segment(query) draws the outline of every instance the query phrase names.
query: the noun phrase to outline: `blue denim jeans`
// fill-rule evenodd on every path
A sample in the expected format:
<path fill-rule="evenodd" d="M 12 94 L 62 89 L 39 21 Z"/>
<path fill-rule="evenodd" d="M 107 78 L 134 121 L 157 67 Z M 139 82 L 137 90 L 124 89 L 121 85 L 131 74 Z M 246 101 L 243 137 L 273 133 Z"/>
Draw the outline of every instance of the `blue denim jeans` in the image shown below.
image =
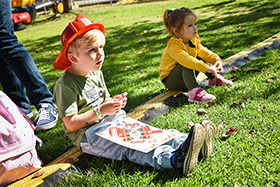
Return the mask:
<path fill-rule="evenodd" d="M 113 142 L 97 135 L 96 133 L 105 129 L 113 124 L 116 125 L 120 122 L 122 122 L 126 116 L 126 112 L 122 110 L 117 114 L 108 116 L 98 124 L 94 125 L 88 129 L 87 129 L 81 142 L 80 146 L 83 152 L 89 154 L 99 157 L 102 157 L 115 160 L 128 160 L 135 163 L 142 165 L 148 165 L 155 168 L 159 170 L 172 169 L 174 168 L 171 164 L 171 157 L 174 151 L 187 139 L 188 135 L 173 129 L 173 133 L 176 133 L 175 138 L 165 143 L 146 153 L 129 148 Z"/>
<path fill-rule="evenodd" d="M 14 32 L 14 26 L 12 20 L 12 13 L 11 0 L 1 0 L 0 3 L 0 82 L 3 88 L 3 90 L 18 106 L 25 114 L 31 111 L 30 106 L 30 101 L 38 109 L 40 108 L 41 104 L 46 103 L 50 104 L 54 106 L 53 102 L 53 98 L 52 94 L 48 88 L 42 76 L 38 70 L 32 58 L 28 52 L 22 44 L 18 42 L 18 40 Z M 25 93 L 25 89 L 28 96 L 28 98 Z"/>

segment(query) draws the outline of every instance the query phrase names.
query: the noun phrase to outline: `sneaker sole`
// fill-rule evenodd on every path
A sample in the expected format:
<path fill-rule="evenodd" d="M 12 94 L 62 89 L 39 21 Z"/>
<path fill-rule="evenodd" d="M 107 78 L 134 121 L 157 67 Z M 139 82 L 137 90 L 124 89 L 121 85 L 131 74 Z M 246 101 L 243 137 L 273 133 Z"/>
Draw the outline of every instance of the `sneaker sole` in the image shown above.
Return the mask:
<path fill-rule="evenodd" d="M 205 139 L 201 152 L 203 157 L 206 158 L 210 156 L 213 153 L 214 149 L 215 136 L 216 132 L 215 133 L 216 126 L 212 121 L 208 120 L 205 120 L 201 123 L 205 130 Z"/>
<path fill-rule="evenodd" d="M 25 116 L 29 117 L 27 118 L 32 118 L 33 116 L 33 112 L 31 112 Z"/>
<path fill-rule="evenodd" d="M 35 131 L 37 132 L 51 129 L 52 127 L 53 129 L 54 125 L 55 127 L 58 119 L 57 119 L 51 123 L 44 125 L 36 126 Z"/>
<path fill-rule="evenodd" d="M 216 99 L 216 97 L 211 100 L 207 101 L 199 101 L 188 99 L 188 102 L 193 103 L 207 103 L 211 102 Z"/>
<path fill-rule="evenodd" d="M 184 161 L 183 170 L 183 174 L 186 175 L 192 172 L 196 166 L 198 161 L 198 155 L 204 143 L 205 131 L 202 125 L 198 124 L 195 124 L 194 127 L 194 132 L 193 139 L 191 140 L 187 155 Z"/>

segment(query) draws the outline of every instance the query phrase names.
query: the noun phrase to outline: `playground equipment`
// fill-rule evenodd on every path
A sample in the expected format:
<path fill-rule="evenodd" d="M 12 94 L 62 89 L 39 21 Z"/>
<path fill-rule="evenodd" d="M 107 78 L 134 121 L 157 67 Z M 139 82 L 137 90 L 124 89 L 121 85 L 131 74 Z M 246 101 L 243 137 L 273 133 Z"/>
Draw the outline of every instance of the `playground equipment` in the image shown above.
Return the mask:
<path fill-rule="evenodd" d="M 53 13 L 55 14 L 64 12 L 64 7 L 62 1 L 63 0 L 47 0 L 45 3 L 45 0 L 42 1 L 38 0 L 27 0 L 11 0 L 12 6 L 12 18 L 14 25 L 14 30 L 16 31 L 25 29 L 27 24 L 32 22 L 35 21 L 37 12 L 42 10 L 46 8 L 52 9 Z"/>

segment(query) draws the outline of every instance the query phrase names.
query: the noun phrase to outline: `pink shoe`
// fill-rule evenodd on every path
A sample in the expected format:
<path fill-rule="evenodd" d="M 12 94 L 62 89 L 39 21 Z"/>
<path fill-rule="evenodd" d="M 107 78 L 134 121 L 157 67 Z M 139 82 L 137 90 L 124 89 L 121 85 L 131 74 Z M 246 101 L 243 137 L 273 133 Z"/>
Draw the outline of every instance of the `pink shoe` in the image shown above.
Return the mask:
<path fill-rule="evenodd" d="M 222 75 L 218 74 L 216 78 L 211 80 L 210 78 L 209 81 L 209 85 L 212 86 L 216 86 L 214 85 L 218 86 L 222 86 L 226 85 L 229 86 L 233 85 L 233 82 L 224 78 Z"/>
<path fill-rule="evenodd" d="M 202 89 L 200 88 L 195 88 L 189 91 L 188 101 L 192 103 L 197 102 L 205 103 L 206 102 L 210 102 L 216 99 L 217 98 L 213 95 L 209 94 Z"/>

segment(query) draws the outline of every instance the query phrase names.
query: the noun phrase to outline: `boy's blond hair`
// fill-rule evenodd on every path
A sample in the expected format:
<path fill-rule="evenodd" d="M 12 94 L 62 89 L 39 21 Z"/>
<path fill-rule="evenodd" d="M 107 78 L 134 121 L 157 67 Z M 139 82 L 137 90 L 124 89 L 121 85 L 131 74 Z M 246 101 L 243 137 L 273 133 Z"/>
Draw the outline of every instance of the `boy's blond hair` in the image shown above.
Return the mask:
<path fill-rule="evenodd" d="M 77 53 L 77 56 L 79 53 L 80 45 L 83 43 L 85 43 L 88 48 L 90 48 L 94 46 L 96 42 L 100 41 L 104 47 L 105 43 L 105 37 L 101 31 L 96 29 L 92 30 L 91 30 L 86 33 L 85 34 L 74 39 L 70 45 L 67 51 L 67 54 L 69 51 Z"/>

